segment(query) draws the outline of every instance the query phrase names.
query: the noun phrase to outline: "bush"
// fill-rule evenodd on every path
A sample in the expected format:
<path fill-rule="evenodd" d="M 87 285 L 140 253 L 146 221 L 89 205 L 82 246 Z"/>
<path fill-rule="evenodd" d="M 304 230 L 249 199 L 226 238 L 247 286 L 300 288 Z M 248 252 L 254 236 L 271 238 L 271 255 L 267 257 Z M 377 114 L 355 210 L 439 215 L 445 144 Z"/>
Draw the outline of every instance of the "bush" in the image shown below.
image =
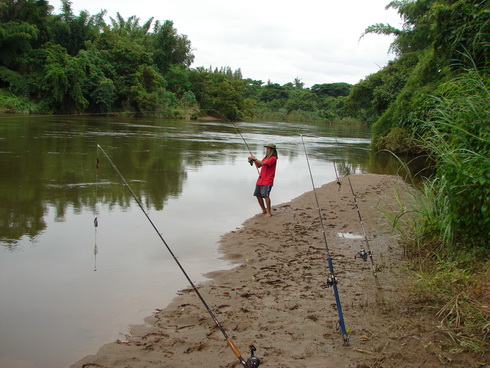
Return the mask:
<path fill-rule="evenodd" d="M 0 109 L 2 112 L 15 113 L 29 113 L 32 109 L 33 104 L 26 98 L 22 97 L 15 96 L 15 95 L 7 91 L 2 90 L 0 93 Z"/>
<path fill-rule="evenodd" d="M 430 120 L 426 121 L 423 126 L 424 132 L 421 141 L 423 145 L 430 153 L 436 164 L 436 174 L 438 182 L 437 189 L 447 200 L 450 209 L 448 213 L 453 227 L 451 237 L 455 240 L 448 243 L 463 243 L 474 246 L 489 246 L 488 230 L 490 226 L 490 93 L 488 89 L 489 81 L 475 72 L 468 72 L 467 74 L 441 86 L 439 90 L 439 96 L 433 98 L 433 106 Z"/>
<path fill-rule="evenodd" d="M 379 150 L 384 149 L 401 154 L 416 154 L 421 153 L 420 145 L 418 147 L 418 143 L 409 132 L 406 128 L 397 127 L 392 129 L 387 135 L 378 138 L 378 139 L 375 143 L 375 148 Z"/>

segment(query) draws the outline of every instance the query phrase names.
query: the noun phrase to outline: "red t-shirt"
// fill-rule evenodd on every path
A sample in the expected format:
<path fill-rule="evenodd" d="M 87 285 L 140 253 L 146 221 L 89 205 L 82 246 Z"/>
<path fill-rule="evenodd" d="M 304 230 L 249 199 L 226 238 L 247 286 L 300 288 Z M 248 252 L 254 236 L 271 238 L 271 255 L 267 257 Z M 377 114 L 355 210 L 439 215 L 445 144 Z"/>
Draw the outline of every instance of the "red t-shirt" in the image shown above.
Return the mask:
<path fill-rule="evenodd" d="M 268 185 L 272 186 L 273 185 L 276 169 L 277 157 L 273 156 L 272 156 L 268 158 L 266 157 L 261 160 L 265 163 L 264 164 L 260 170 L 260 175 L 256 183 L 258 185 Z"/>

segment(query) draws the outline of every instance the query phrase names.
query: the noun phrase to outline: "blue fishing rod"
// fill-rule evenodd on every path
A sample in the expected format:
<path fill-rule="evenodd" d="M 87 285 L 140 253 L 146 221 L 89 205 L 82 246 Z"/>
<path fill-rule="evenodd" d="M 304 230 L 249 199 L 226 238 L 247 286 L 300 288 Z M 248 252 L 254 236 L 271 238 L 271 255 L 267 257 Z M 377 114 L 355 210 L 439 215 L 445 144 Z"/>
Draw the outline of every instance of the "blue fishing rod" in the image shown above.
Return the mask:
<path fill-rule="evenodd" d="M 335 275 L 332 258 L 330 252 L 326 236 L 325 228 L 323 222 L 322 215 L 316 190 L 306 148 L 304 140 L 302 135 L 300 135 L 304 149 L 305 154 L 310 176 L 318 211 L 322 234 L 326 249 L 328 266 L 330 274 L 328 275 L 326 283 L 323 287 L 324 288 L 332 287 L 333 288 L 339 319 L 339 323 L 343 339 L 344 345 L 349 345 L 349 340 L 346 329 L 342 310 L 340 298 L 337 285 L 338 281 Z"/>
<path fill-rule="evenodd" d="M 146 211 L 143 205 L 137 196 L 116 166 L 100 145 L 97 145 L 112 167 L 124 185 L 128 190 L 144 214 L 174 260 L 188 281 L 200 300 L 223 335 L 228 345 L 244 368 L 257 368 L 260 364 L 260 359 L 253 355 L 257 348 L 250 344 L 251 356 L 245 361 L 240 352 L 223 327 L 193 282 L 190 278 L 180 262 L 179 261 Z M 97 157 L 97 167 L 100 162 Z"/>

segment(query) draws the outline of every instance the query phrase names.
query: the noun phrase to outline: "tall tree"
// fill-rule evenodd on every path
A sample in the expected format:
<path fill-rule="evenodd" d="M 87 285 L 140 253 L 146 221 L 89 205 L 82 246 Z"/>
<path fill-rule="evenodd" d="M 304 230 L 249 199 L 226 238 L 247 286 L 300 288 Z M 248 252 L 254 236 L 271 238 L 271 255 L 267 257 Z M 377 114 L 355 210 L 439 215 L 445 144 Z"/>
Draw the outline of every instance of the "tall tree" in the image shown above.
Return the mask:
<path fill-rule="evenodd" d="M 161 24 L 160 22 L 156 22 L 154 29 L 153 46 L 153 59 L 156 67 L 161 73 L 165 74 L 169 69 L 171 65 L 181 65 L 188 68 L 192 63 L 194 59 L 192 52 L 190 40 L 184 35 L 178 35 L 172 21 L 168 20 Z"/>

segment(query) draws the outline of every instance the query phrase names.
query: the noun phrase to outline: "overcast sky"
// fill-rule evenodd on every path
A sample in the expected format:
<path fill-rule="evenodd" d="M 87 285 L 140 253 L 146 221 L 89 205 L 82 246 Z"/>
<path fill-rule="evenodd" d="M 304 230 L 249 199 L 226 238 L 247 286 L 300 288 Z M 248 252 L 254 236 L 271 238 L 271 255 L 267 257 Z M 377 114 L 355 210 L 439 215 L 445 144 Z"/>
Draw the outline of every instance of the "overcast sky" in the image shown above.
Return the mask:
<path fill-rule="evenodd" d="M 231 0 L 72 0 L 72 7 L 76 15 L 82 10 L 87 10 L 92 16 L 103 9 L 107 11 L 106 22 L 118 12 L 126 19 L 133 15 L 137 16 L 142 24 L 152 17 L 159 21 L 172 20 L 178 33 L 187 35 L 192 45 L 195 59 L 191 67 L 230 67 L 234 70 L 241 68 L 243 77 L 283 84 L 299 79 L 309 88 L 314 84 L 341 82 L 354 84 L 387 64 L 395 56 L 387 53 L 393 37 L 378 35 L 368 35 L 358 40 L 367 26 L 377 23 L 388 23 L 399 28 L 401 21 L 395 9 L 384 9 L 390 0 L 302 0 L 298 1 L 260 0 L 235 1 Z M 55 8 L 55 13 L 59 13 L 61 1 L 49 0 Z"/>

